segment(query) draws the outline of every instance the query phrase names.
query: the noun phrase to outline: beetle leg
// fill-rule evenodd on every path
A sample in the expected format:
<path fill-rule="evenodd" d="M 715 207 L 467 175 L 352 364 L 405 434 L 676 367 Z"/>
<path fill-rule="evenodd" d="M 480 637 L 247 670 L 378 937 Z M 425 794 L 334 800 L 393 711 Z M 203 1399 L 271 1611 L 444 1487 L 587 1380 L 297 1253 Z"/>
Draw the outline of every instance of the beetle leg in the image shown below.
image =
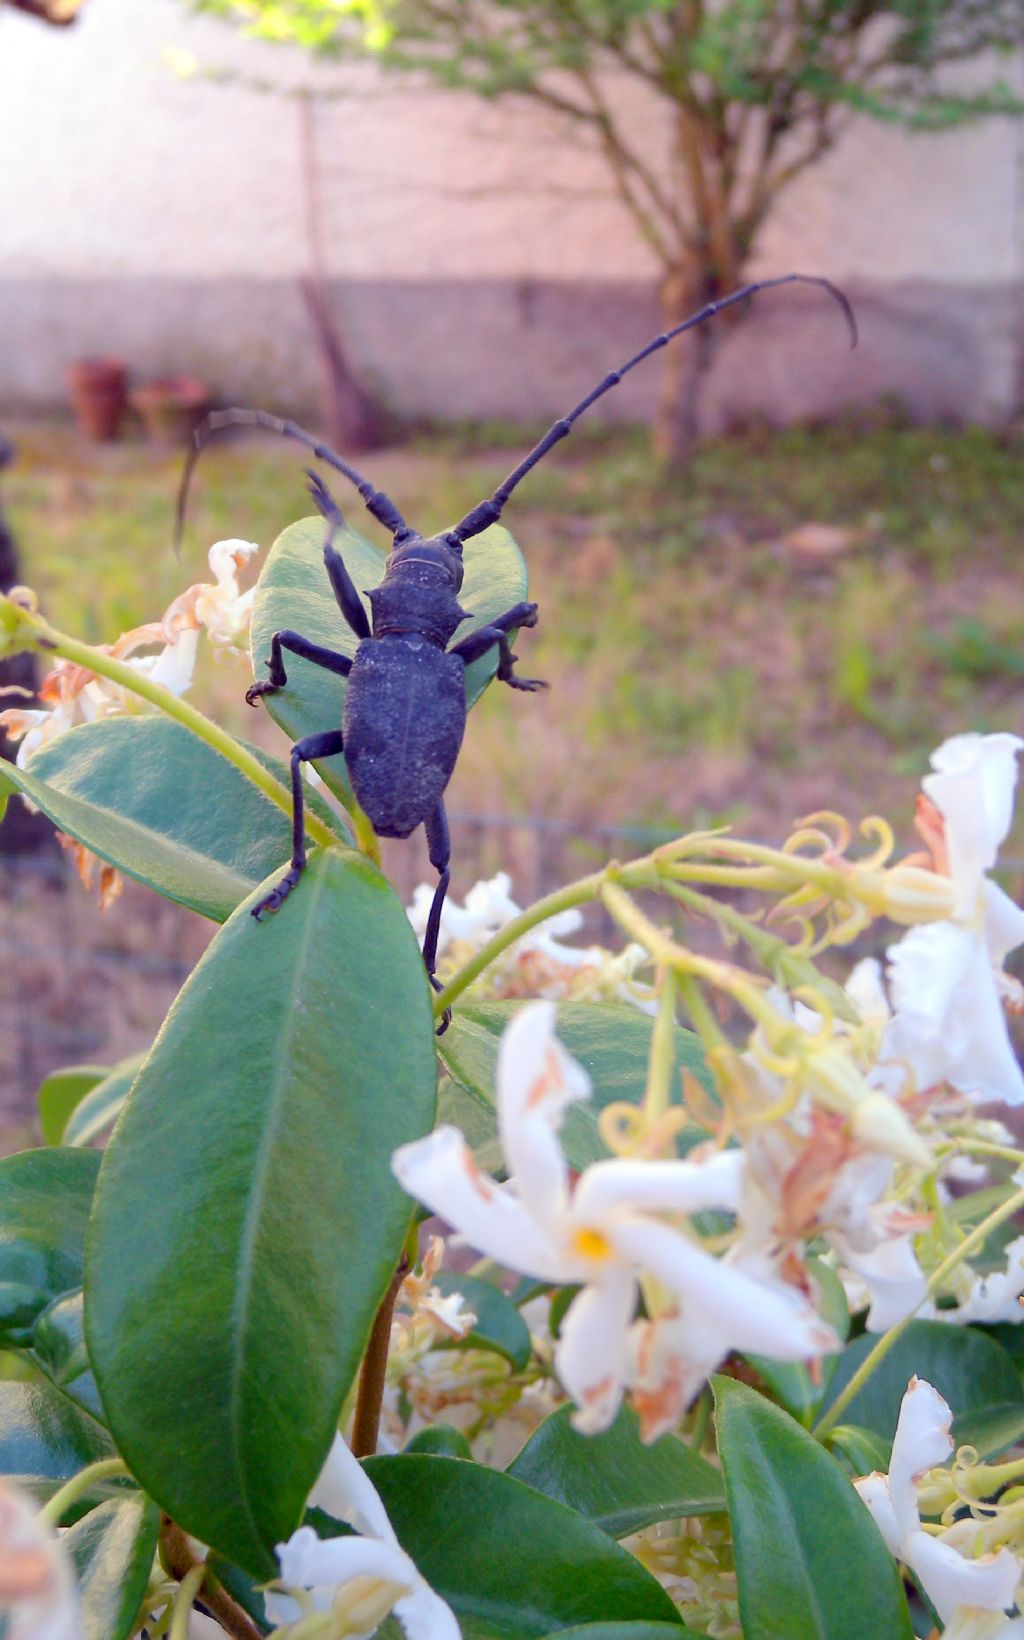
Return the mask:
<path fill-rule="evenodd" d="M 441 914 L 450 880 L 451 845 L 444 802 L 440 801 L 424 822 L 430 862 L 440 874 L 428 917 L 423 944 L 423 957 L 429 980 L 435 992 L 443 989 L 435 974 Z M 436 1035 L 445 1034 L 451 1019 L 451 1010 L 446 1010 L 437 1029 Z"/>
<path fill-rule="evenodd" d="M 498 679 L 517 689 L 535 691 L 549 686 L 542 680 L 518 678 L 513 669 L 516 658 L 509 645 L 507 633 L 510 629 L 535 626 L 537 622 L 537 604 L 523 601 L 455 645 L 449 652 L 458 655 L 467 666 L 495 644 L 499 649 Z"/>
<path fill-rule="evenodd" d="M 271 655 L 267 664 L 270 668 L 269 679 L 256 682 L 246 691 L 245 699 L 250 706 L 255 706 L 258 698 L 285 686 L 287 679 L 281 650 L 286 649 L 338 675 L 347 676 L 352 668 L 352 658 L 315 643 L 296 632 L 287 629 L 273 634 L 271 641 Z"/>
<path fill-rule="evenodd" d="M 291 752 L 291 779 L 293 806 L 292 821 L 292 853 L 290 869 L 273 890 L 252 908 L 251 915 L 259 921 L 264 911 L 276 911 L 297 884 L 306 863 L 304 820 L 304 807 L 301 770 L 301 763 L 339 754 L 343 751 L 343 737 L 340 729 L 308 736 L 294 745 Z"/>

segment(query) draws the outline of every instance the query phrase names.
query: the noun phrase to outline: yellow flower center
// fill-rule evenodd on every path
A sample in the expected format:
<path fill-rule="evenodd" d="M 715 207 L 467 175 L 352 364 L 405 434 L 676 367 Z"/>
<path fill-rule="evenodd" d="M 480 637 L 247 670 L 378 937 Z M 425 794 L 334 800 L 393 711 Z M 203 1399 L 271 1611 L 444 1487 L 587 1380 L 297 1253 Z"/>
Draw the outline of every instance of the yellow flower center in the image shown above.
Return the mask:
<path fill-rule="evenodd" d="M 583 1258 L 596 1261 L 606 1261 L 612 1256 L 613 1250 L 609 1241 L 600 1231 L 586 1227 L 575 1230 L 572 1243 L 574 1251 Z"/>

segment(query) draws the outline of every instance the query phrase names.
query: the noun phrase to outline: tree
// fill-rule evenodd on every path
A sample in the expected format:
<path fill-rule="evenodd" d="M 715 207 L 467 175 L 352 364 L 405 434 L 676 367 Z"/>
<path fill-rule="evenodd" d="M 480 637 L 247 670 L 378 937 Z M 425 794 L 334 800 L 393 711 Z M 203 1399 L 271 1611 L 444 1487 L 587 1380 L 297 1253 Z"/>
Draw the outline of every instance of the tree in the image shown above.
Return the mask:
<path fill-rule="evenodd" d="M 1022 0 L 191 0 L 198 10 L 245 22 L 250 32 L 334 58 L 373 53 L 383 65 L 488 97 L 527 100 L 552 111 L 599 151 L 620 199 L 658 261 L 665 328 L 708 300 L 740 286 L 762 228 L 786 187 L 828 153 L 855 119 L 864 116 L 909 128 L 935 131 L 988 116 L 1024 114 L 1024 100 L 998 72 L 998 60 L 1024 45 Z M 696 390 L 715 343 L 713 327 L 703 327 L 684 346 L 668 349 L 656 428 L 658 452 L 676 459 L 690 452 L 696 433 Z M 660 114 L 661 155 L 617 94 L 623 80 L 641 88 Z M 968 90 L 951 88 L 950 69 L 987 60 L 985 83 Z"/>

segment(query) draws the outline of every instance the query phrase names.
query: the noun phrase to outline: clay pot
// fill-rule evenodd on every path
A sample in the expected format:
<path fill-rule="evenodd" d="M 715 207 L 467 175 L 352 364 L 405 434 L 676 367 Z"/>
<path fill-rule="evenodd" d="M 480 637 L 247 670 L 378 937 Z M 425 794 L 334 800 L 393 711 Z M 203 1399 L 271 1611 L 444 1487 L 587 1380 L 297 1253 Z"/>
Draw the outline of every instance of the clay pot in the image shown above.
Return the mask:
<path fill-rule="evenodd" d="M 78 427 L 85 437 L 95 441 L 111 441 L 118 437 L 120 422 L 127 403 L 126 370 L 122 361 L 114 358 L 94 358 L 75 361 L 68 369 L 68 385 L 72 407 Z"/>
<path fill-rule="evenodd" d="M 164 378 L 146 383 L 132 391 L 129 397 L 132 408 L 140 415 L 146 435 L 154 442 L 177 446 L 187 442 L 195 428 L 207 413 L 211 397 L 209 387 L 197 377 L 181 376 Z"/>

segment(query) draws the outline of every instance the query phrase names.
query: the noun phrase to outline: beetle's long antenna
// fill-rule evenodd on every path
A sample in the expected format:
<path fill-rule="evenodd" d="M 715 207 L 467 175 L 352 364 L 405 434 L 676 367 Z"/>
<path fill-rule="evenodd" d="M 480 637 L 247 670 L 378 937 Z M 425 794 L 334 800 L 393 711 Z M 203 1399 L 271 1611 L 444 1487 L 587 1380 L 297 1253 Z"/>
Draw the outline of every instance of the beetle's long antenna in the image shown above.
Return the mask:
<path fill-rule="evenodd" d="M 231 408 L 211 413 L 194 431 L 178 493 L 175 516 L 174 553 L 179 551 L 191 478 L 200 454 L 205 446 L 216 433 L 233 426 L 262 428 L 293 439 L 311 449 L 316 456 L 344 475 L 355 485 L 371 515 L 394 535 L 408 527 L 396 506 L 384 492 L 379 491 L 352 466 L 311 434 L 290 420 L 283 420 L 260 410 Z"/>
<path fill-rule="evenodd" d="M 675 327 L 659 335 L 616 370 L 608 374 L 600 384 L 563 417 L 556 421 L 540 441 L 504 481 L 489 499 L 477 505 L 446 535 L 453 544 L 458 544 L 480 533 L 499 519 L 504 506 L 517 485 L 570 430 L 577 419 L 595 402 L 618 383 L 625 374 L 675 337 L 759 291 L 794 282 L 803 282 L 821 286 L 840 304 L 848 325 L 853 348 L 857 343 L 857 329 L 852 307 L 844 293 L 826 278 L 797 274 L 791 274 L 750 284 L 717 301 L 710 302 Z"/>

